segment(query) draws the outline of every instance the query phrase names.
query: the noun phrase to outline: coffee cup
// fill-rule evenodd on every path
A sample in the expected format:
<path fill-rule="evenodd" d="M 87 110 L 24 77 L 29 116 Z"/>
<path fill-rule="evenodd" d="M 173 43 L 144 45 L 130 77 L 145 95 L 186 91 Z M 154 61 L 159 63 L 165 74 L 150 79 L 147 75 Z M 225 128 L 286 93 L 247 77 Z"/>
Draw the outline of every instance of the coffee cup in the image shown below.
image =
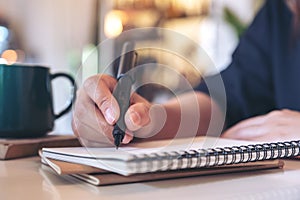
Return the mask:
<path fill-rule="evenodd" d="M 39 137 L 44 136 L 53 129 L 55 120 L 62 116 L 71 110 L 73 101 L 75 97 L 76 87 L 75 80 L 69 75 L 65 73 L 50 73 L 50 69 L 48 67 L 36 65 L 14 64 L 10 65 L 0 64 L 0 138 L 18 138 Z M 59 77 L 67 79 L 71 84 L 72 93 L 70 96 L 70 100 L 64 109 L 58 113 L 54 113 L 53 102 L 53 94 L 51 81 Z"/>

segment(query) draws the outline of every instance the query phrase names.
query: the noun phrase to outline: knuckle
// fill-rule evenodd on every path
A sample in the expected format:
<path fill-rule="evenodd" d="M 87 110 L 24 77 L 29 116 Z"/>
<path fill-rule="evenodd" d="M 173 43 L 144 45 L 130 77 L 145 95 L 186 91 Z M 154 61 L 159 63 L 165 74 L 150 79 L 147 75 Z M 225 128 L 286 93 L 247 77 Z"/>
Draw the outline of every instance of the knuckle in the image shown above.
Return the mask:
<path fill-rule="evenodd" d="M 106 85 L 115 85 L 117 81 L 114 77 L 111 76 L 106 74 L 102 74 L 100 78 Z"/>
<path fill-rule="evenodd" d="M 94 75 L 92 76 L 91 76 L 84 81 L 83 86 L 84 89 L 88 89 L 89 88 L 96 83 L 98 83 L 96 82 L 100 80 L 99 79 L 98 75 Z"/>
<path fill-rule="evenodd" d="M 275 111 L 271 111 L 268 115 L 270 117 L 276 117 L 281 115 L 281 111 L 277 110 L 273 110 Z"/>
<path fill-rule="evenodd" d="M 100 110 L 104 110 L 108 107 L 110 106 L 110 97 L 106 96 L 101 96 L 100 94 L 96 94 L 95 99 L 96 103 Z"/>
<path fill-rule="evenodd" d="M 142 118 L 148 116 L 148 114 L 150 107 L 146 104 L 142 103 L 138 103 L 134 105 L 129 108 L 129 113 L 136 113 L 142 117 Z"/>
<path fill-rule="evenodd" d="M 282 109 L 282 112 L 288 114 L 294 112 L 292 110 L 288 109 Z"/>

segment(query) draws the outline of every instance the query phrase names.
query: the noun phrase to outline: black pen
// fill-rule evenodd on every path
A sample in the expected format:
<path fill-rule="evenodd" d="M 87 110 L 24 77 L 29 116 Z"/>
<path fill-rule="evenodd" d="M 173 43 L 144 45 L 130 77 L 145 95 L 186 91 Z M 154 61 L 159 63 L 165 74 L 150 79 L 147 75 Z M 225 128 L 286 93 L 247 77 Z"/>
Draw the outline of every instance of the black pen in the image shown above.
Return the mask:
<path fill-rule="evenodd" d="M 131 74 L 133 73 L 126 73 L 128 72 L 136 65 L 137 55 L 136 51 L 134 51 L 134 44 L 130 42 L 126 42 L 123 46 L 119 64 L 119 66 L 117 74 L 117 78 L 118 82 L 113 92 L 113 95 L 116 99 L 119 105 L 120 109 L 120 114 L 119 118 L 114 127 L 112 134 L 114 139 L 114 143 L 117 149 L 120 145 L 125 135 L 126 128 L 125 119 L 124 121 L 125 114 L 129 107 L 130 103 L 130 98 L 131 88 L 134 82 L 134 78 Z"/>

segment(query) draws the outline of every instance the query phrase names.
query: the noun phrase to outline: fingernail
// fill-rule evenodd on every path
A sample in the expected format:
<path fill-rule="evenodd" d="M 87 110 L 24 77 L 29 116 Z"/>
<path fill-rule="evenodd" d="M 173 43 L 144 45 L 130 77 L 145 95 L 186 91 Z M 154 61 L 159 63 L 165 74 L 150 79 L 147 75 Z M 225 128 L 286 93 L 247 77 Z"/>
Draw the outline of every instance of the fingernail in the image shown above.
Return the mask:
<path fill-rule="evenodd" d="M 109 109 L 106 109 L 105 113 L 105 117 L 108 123 L 110 124 L 114 124 L 115 120 L 114 114 L 111 108 L 107 108 Z"/>
<path fill-rule="evenodd" d="M 131 122 L 135 125 L 139 125 L 141 120 L 141 119 L 138 113 L 136 112 L 131 112 L 130 114 L 130 118 Z"/>
<path fill-rule="evenodd" d="M 128 133 L 127 131 L 122 142 L 123 144 L 127 144 L 133 139 L 133 135 L 132 134 L 128 134 Z"/>

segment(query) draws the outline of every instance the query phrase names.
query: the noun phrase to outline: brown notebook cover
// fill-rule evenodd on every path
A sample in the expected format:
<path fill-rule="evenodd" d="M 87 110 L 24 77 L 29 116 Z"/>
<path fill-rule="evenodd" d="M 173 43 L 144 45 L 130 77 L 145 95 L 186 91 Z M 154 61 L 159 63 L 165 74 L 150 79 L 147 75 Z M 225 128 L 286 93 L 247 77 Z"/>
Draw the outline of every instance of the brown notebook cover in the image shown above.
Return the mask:
<path fill-rule="evenodd" d="M 57 174 L 62 175 L 70 175 L 88 183 L 99 186 L 117 184 L 132 183 L 149 181 L 162 180 L 195 176 L 206 175 L 220 174 L 238 172 L 266 169 L 282 168 L 284 164 L 283 161 L 277 160 L 260 161 L 247 163 L 242 163 L 230 165 L 226 165 L 214 167 L 193 169 L 178 170 L 159 172 L 148 173 L 125 176 L 110 172 L 100 169 L 84 165 L 72 163 L 50 159 L 46 158 L 41 155 L 43 163 L 51 167 Z"/>
<path fill-rule="evenodd" d="M 46 135 L 48 136 L 38 138 L 16 139 L 0 139 L 0 160 L 14 159 L 17 158 L 33 156 L 38 155 L 39 148 L 40 149 L 44 147 L 75 147 L 80 146 L 80 144 L 77 138 L 73 135 Z"/>

